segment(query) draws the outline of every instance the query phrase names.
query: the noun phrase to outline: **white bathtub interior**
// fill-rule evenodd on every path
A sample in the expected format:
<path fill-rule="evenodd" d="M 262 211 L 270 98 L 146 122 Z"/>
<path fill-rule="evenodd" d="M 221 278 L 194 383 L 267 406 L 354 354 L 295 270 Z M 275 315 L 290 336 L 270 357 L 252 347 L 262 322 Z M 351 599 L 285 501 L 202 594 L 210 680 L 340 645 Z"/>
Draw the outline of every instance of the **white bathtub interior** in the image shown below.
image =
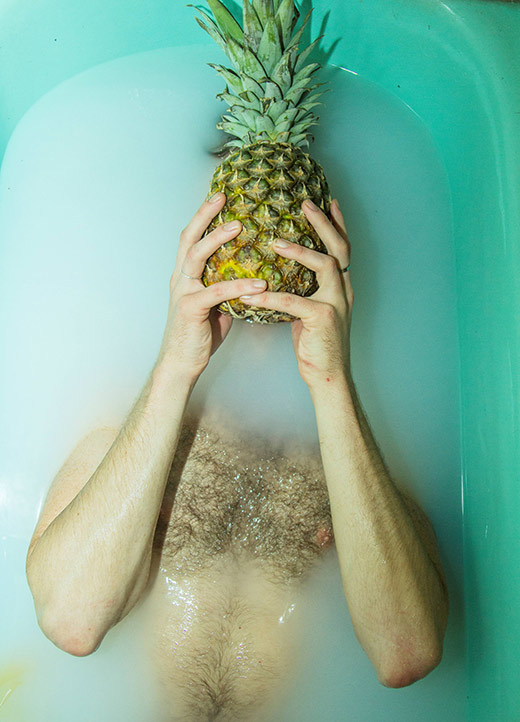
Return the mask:
<path fill-rule="evenodd" d="M 98 66 L 67 81 L 40 99 L 19 122 L 8 147 L 0 175 L 0 200 L 1 456 L 0 483 L 1 597 L 0 718 L 10 722 L 120 722 L 162 719 L 155 705 L 152 679 L 139 651 L 139 609 L 110 632 L 94 656 L 78 660 L 53 647 L 38 629 L 23 568 L 26 549 L 49 482 L 78 438 L 96 425 L 121 423 L 149 373 L 161 342 L 179 233 L 205 197 L 216 159 L 208 153 L 222 141 L 215 125 L 223 108 L 214 96 L 223 89 L 219 77 L 207 66 L 208 46 L 188 46 L 141 53 Z M 333 195 L 339 198 L 352 244 L 352 280 L 356 294 L 352 332 L 353 373 L 361 399 L 394 478 L 415 495 L 434 523 L 450 587 L 451 613 L 443 662 L 431 675 L 407 689 L 393 690 L 382 687 L 354 635 L 343 597 L 336 558 L 333 552 L 309 579 L 308 652 L 279 714 L 283 722 L 396 721 L 419 719 L 428 722 L 463 719 L 465 682 L 463 626 L 456 295 L 449 185 L 441 156 L 422 120 L 395 96 L 345 69 L 328 67 L 324 73 L 332 89 L 323 99 L 311 153 L 324 167 Z M 310 444 L 317 440 L 312 404 L 304 383 L 299 379 L 287 324 L 263 327 L 237 321 L 196 388 L 196 398 L 215 408 L 226 406 L 249 431 L 275 440 L 290 433 Z"/>

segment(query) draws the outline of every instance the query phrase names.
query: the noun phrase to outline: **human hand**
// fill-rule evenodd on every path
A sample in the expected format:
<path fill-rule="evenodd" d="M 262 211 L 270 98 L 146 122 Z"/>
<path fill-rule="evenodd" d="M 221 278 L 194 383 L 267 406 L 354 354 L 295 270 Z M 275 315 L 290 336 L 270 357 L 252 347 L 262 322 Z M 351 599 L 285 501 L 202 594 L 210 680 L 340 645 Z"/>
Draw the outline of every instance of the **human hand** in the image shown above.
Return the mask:
<path fill-rule="evenodd" d="M 273 249 L 282 256 L 296 260 L 316 273 L 319 287 L 312 296 L 304 297 L 282 292 L 263 292 L 251 298 L 240 297 L 242 301 L 257 306 L 282 311 L 296 317 L 291 326 L 292 338 L 300 375 L 311 389 L 334 380 L 350 370 L 350 324 L 354 296 L 349 272 L 340 272 L 350 264 L 350 246 L 343 217 L 335 200 L 331 205 L 331 220 L 319 209 L 310 209 L 304 201 L 302 208 L 306 217 L 316 230 L 327 248 L 328 255 L 285 241 L 286 247 L 273 243 Z"/>
<path fill-rule="evenodd" d="M 222 224 L 207 235 L 202 237 L 212 219 L 221 211 L 226 199 L 225 193 L 220 193 L 210 201 L 205 201 L 181 234 L 175 268 L 170 280 L 170 300 L 167 320 L 162 344 L 156 365 L 172 370 L 193 384 L 206 367 L 211 356 L 224 340 L 232 325 L 232 317 L 220 313 L 215 307 L 225 301 L 238 298 L 242 294 L 258 294 L 266 288 L 265 280 L 251 278 L 218 282 L 206 288 L 200 279 L 209 256 L 225 243 L 238 235 L 243 225 L 237 221 L 235 227 L 231 229 Z"/>

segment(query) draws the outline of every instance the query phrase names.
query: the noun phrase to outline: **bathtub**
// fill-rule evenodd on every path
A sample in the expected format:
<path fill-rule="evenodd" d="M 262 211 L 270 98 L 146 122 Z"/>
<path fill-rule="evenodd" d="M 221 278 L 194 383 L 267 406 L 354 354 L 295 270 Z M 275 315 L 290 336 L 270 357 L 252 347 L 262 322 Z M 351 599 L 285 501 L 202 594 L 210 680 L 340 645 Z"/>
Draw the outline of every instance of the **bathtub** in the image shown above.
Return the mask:
<path fill-rule="evenodd" d="M 383 689 L 353 634 L 343 598 L 335 556 L 331 553 L 309 581 L 309 653 L 283 706 L 283 722 L 396 721 L 517 722 L 520 718 L 518 644 L 520 640 L 520 550 L 515 522 L 520 508 L 518 485 L 517 327 L 520 136 L 520 11 L 516 5 L 480 0 L 347 0 L 330 4 L 316 0 L 311 35 L 327 32 L 320 56 L 330 88 L 310 152 L 322 163 L 347 220 L 353 251 L 352 277 L 356 295 L 352 336 L 353 371 L 360 395 L 393 476 L 414 493 L 434 524 L 450 589 L 451 612 L 442 664 L 422 681 L 402 690 Z M 1 362 L 0 517 L 1 565 L 0 718 L 10 722 L 123 721 L 158 719 L 149 670 L 140 657 L 140 609 L 110 632 L 98 653 L 80 660 L 55 649 L 38 629 L 24 573 L 25 551 L 49 482 L 77 439 L 95 425 L 121 422 L 144 381 L 160 345 L 177 234 L 204 196 L 215 160 L 207 153 L 221 140 L 214 126 L 223 108 L 215 98 L 223 84 L 204 63 L 224 60 L 194 22 L 192 10 L 177 2 L 124 3 L 93 0 L 75 7 L 55 0 L 34 4 L 21 0 L 3 5 L 0 39 L 4 61 L 0 103 L 0 153 L 6 152 L 0 174 L 0 295 Z M 198 399 L 221 404 L 231 383 L 227 362 L 247 344 L 247 369 L 269 393 L 271 402 L 250 393 L 247 376 L 235 376 L 237 414 L 253 403 L 256 414 L 250 433 L 281 433 L 289 425 L 305 438 L 313 436 L 312 406 L 301 382 L 295 377 L 286 325 L 262 330 L 236 325 L 228 346 L 214 358 L 214 373 L 197 386 Z M 186 92 L 185 114 L 178 114 L 180 91 Z"/>

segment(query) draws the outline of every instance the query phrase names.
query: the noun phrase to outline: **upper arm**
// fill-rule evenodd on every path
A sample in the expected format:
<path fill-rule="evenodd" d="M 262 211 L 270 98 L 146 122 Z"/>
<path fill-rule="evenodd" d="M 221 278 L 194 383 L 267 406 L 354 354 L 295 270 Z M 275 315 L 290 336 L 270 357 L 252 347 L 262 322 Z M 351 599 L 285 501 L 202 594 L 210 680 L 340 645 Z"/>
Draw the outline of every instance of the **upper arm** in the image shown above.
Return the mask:
<path fill-rule="evenodd" d="M 35 544 L 55 518 L 71 503 L 85 485 L 96 470 L 113 443 L 118 434 L 118 430 L 110 427 L 101 427 L 90 432 L 79 441 L 56 475 L 52 482 L 38 520 L 29 546 L 28 555 L 29 556 Z"/>

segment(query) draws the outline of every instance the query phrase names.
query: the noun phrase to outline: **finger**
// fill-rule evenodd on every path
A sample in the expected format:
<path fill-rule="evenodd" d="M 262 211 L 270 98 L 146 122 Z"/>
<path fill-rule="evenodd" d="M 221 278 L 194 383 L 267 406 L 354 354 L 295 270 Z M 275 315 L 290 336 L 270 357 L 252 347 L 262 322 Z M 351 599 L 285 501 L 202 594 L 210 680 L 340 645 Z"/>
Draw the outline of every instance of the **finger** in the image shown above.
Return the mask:
<path fill-rule="evenodd" d="M 334 199 L 331 205 L 331 214 L 333 223 L 338 231 L 345 240 L 348 246 L 348 262 L 342 268 L 350 265 L 351 255 L 351 246 L 346 229 L 344 218 L 339 206 L 337 199 Z M 354 301 L 354 294 L 351 282 L 350 270 L 341 272 L 344 279 L 347 298 L 349 308 L 351 311 Z"/>
<path fill-rule="evenodd" d="M 243 294 L 250 295 L 255 295 L 263 292 L 267 285 L 265 280 L 261 279 L 237 279 L 239 280 L 224 281 L 213 284 L 197 292 L 183 296 L 179 303 L 186 307 L 187 312 L 200 318 L 207 318 L 211 309 L 225 301 L 236 299 Z"/>
<path fill-rule="evenodd" d="M 209 316 L 209 320 L 212 330 L 212 344 L 211 353 L 213 354 L 223 341 L 230 329 L 233 321 L 233 317 L 221 313 L 216 309 L 211 309 Z"/>
<path fill-rule="evenodd" d="M 219 193 L 203 203 L 185 228 L 181 231 L 180 238 L 180 245 L 189 246 L 199 241 L 212 220 L 223 208 L 226 198 L 225 193 Z"/>
<path fill-rule="evenodd" d="M 289 242 L 283 239 L 276 239 L 273 245 L 273 249 L 280 255 L 287 258 L 293 259 L 316 273 L 318 283 L 320 287 L 324 286 L 328 288 L 340 286 L 340 279 L 338 271 L 338 263 L 334 256 L 312 250 L 298 244 Z"/>
<path fill-rule="evenodd" d="M 229 223 L 220 225 L 210 233 L 188 248 L 184 259 L 180 259 L 182 270 L 189 275 L 197 278 L 202 276 L 208 258 L 219 248 L 225 243 L 229 241 L 240 233 L 242 229 L 242 224 L 238 221 L 232 221 Z"/>
<path fill-rule="evenodd" d="M 269 292 L 267 291 L 251 297 L 248 295 L 238 297 L 245 303 L 253 305 L 263 308 L 267 308 L 289 314 L 302 320 L 305 326 L 309 328 L 315 326 L 321 326 L 324 320 L 324 316 L 330 315 L 334 316 L 336 312 L 333 305 L 308 298 L 289 293 L 281 292 Z"/>
<path fill-rule="evenodd" d="M 333 225 L 340 234 L 349 245 L 350 247 L 350 244 L 343 215 L 340 209 L 337 199 L 334 199 L 331 205 L 331 217 Z"/>
<path fill-rule="evenodd" d="M 306 217 L 315 229 L 325 245 L 329 253 L 337 258 L 342 267 L 348 265 L 350 257 L 350 245 L 347 239 L 343 237 L 323 211 L 316 207 L 312 208 L 308 205 L 309 201 L 307 200 L 302 203 L 302 209 Z"/>

